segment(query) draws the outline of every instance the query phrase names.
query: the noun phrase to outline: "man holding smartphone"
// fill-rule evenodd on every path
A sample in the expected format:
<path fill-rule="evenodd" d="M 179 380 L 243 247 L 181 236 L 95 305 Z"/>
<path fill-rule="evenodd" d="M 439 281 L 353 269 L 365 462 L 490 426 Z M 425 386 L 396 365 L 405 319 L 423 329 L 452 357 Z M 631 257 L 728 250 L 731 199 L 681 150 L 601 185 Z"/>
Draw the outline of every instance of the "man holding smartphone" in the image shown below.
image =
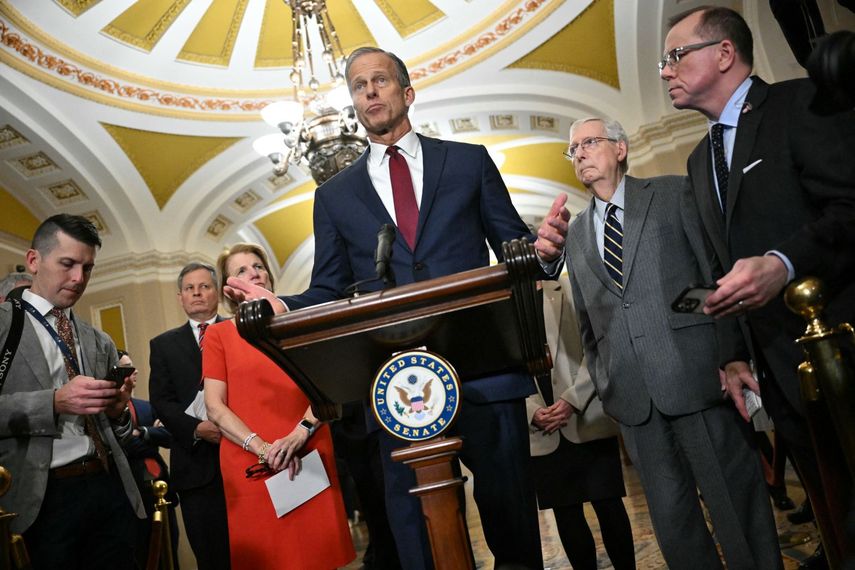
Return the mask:
<path fill-rule="evenodd" d="M 705 232 L 727 271 L 708 300 L 705 312 L 718 317 L 736 313 L 744 315 L 747 342 L 734 343 L 723 357 L 729 395 L 747 420 L 743 397 L 745 386 L 762 395 L 765 408 L 785 442 L 812 502 L 833 504 L 838 498 L 828 496 L 815 454 L 801 394 L 797 371 L 804 354 L 794 342 L 806 330 L 804 321 L 785 307 L 782 291 L 795 278 L 815 275 L 824 281 L 824 315 L 829 325 L 855 321 L 855 289 L 852 229 L 855 225 L 855 162 L 851 159 L 855 140 L 855 110 L 822 116 L 811 109 L 818 90 L 807 78 L 769 84 L 753 74 L 753 41 L 751 31 L 741 14 L 724 7 L 698 7 L 670 19 L 659 72 L 675 108 L 696 110 L 708 119 L 709 135 L 700 140 L 686 163 L 693 192 Z M 825 454 L 834 453 L 840 466 L 846 463 L 836 441 L 826 441 Z M 746 363 L 751 343 L 760 386 Z"/>
<path fill-rule="evenodd" d="M 84 217 L 59 214 L 44 221 L 36 231 L 26 257 L 27 269 L 33 276 L 32 286 L 17 299 L 0 304 L 0 340 L 4 363 L 0 370 L 0 458 L 13 477 L 9 491 L 2 497 L 5 509 L 18 515 L 10 523 L 11 532 L 21 533 L 35 569 L 74 568 L 133 568 L 135 516 L 145 517 L 142 503 L 121 444 L 131 438 L 132 426 L 127 404 L 132 390 L 131 380 L 123 377 L 121 385 L 105 379 L 117 359 L 116 349 L 109 337 L 78 318 L 71 309 L 86 289 L 101 241 L 93 224 Z"/>
<path fill-rule="evenodd" d="M 618 122 L 593 118 L 578 120 L 570 128 L 570 144 L 566 156 L 572 161 L 577 178 L 594 194 L 590 205 L 570 225 L 566 242 L 566 257 L 589 371 L 606 413 L 618 421 L 628 452 L 639 473 L 648 503 L 653 527 L 665 561 L 670 568 L 722 567 L 715 541 L 710 534 L 698 498 L 698 488 L 709 511 L 717 539 L 728 568 L 782 569 L 776 530 L 759 463 L 746 426 L 721 395 L 717 343 L 718 325 L 705 314 L 673 312 L 671 306 L 684 284 L 712 282 L 713 267 L 684 178 L 672 176 L 644 179 L 627 176 L 628 137 Z"/>

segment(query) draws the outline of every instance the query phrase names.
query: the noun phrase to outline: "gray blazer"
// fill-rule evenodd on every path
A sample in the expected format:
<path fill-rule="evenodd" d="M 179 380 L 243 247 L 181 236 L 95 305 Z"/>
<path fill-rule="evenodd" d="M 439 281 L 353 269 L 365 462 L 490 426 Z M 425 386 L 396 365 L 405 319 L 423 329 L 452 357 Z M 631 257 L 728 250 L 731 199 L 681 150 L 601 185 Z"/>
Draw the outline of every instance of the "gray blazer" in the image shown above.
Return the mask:
<path fill-rule="evenodd" d="M 672 176 L 642 180 L 626 176 L 623 257 L 624 288 L 622 292 L 608 277 L 595 242 L 593 201 L 571 224 L 567 240 L 567 259 L 588 367 L 606 413 L 624 425 L 637 425 L 648 419 L 652 404 L 664 414 L 677 415 L 698 412 L 721 402 L 716 334 L 714 319 L 701 314 L 681 314 L 671 311 L 670 304 L 688 284 L 712 282 L 712 253 L 701 232 L 699 218 L 689 194 L 685 178 Z"/>
<path fill-rule="evenodd" d="M 602 403 L 598 398 L 584 359 L 583 349 L 568 277 L 562 276 L 556 281 L 544 281 L 542 285 L 544 296 L 544 312 L 547 340 L 553 362 L 551 385 L 554 399 L 562 398 L 573 406 L 574 412 L 564 427 L 548 436 L 540 431 L 531 431 L 530 436 L 531 456 L 547 455 L 557 449 L 561 436 L 574 443 L 582 443 L 617 435 L 618 429 L 614 421 L 604 414 Z M 537 409 L 545 406 L 544 398 L 539 391 L 527 398 L 526 402 L 529 424 Z"/>
<path fill-rule="evenodd" d="M 54 391 L 47 362 L 30 319 L 25 317 L 21 340 L 13 363 L 0 394 L 0 464 L 12 473 L 11 489 L 0 500 L 4 509 L 18 514 L 11 524 L 12 531 L 18 533 L 25 531 L 37 518 L 45 492 L 52 455 L 52 439 L 59 436 L 53 406 Z M 83 371 L 96 378 L 104 378 L 117 360 L 116 348 L 108 336 L 75 317 L 75 322 L 83 357 Z M 145 518 L 144 508 L 125 455 L 111 428 L 109 420 L 103 413 L 95 417 L 103 439 L 109 445 L 130 503 L 140 518 Z M 13 309 L 9 302 L 0 306 L 0 347 L 4 343 L 9 331 Z"/>

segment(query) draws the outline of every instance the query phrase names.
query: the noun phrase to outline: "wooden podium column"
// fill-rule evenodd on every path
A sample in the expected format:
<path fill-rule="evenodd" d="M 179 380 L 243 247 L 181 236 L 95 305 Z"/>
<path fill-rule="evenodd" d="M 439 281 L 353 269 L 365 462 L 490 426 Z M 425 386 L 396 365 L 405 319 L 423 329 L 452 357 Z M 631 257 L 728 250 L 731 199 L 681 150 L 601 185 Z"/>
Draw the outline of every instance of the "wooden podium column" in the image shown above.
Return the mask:
<path fill-rule="evenodd" d="M 463 444 L 461 439 L 457 437 L 447 438 L 437 438 L 393 451 L 391 456 L 393 460 L 407 464 L 415 471 L 417 486 L 410 489 L 410 493 L 416 495 L 420 498 L 436 570 L 473 570 L 473 558 L 465 518 L 459 503 L 459 490 L 467 478 L 454 476 L 452 464 Z"/>

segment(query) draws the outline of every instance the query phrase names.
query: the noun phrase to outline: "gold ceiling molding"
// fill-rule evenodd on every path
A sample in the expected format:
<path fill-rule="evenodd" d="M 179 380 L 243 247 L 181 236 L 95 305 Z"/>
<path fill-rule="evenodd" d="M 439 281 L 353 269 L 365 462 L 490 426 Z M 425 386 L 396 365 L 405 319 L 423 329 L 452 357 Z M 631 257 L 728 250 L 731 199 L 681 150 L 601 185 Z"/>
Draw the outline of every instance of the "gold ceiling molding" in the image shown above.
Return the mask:
<path fill-rule="evenodd" d="M 377 5 L 390 21 L 402 38 L 406 38 L 435 22 L 446 15 L 433 4 L 427 0 L 374 0 Z"/>
<path fill-rule="evenodd" d="M 548 70 L 575 74 L 587 77 L 619 89 L 619 81 L 615 40 L 613 0 L 595 0 L 561 30 L 539 46 L 513 63 L 507 68 Z"/>
<path fill-rule="evenodd" d="M 505 157 L 500 169 L 502 176 L 520 176 L 543 179 L 577 188 L 583 187 L 576 178 L 573 165 L 565 160 L 562 154 L 567 148 L 567 143 L 560 141 L 550 141 L 502 148 L 500 151 Z"/>
<path fill-rule="evenodd" d="M 181 135 L 141 130 L 104 123 L 100 123 L 126 154 L 142 177 L 158 206 L 162 210 L 174 193 L 196 170 L 240 140 L 240 137 L 213 137 Z"/>
<path fill-rule="evenodd" d="M 155 104 L 174 110 L 205 112 L 252 113 L 252 116 L 233 117 L 237 120 L 257 120 L 256 113 L 271 101 L 267 100 L 249 100 L 202 98 L 186 95 L 159 92 L 153 89 L 120 83 L 113 79 L 98 75 L 43 50 L 11 30 L 5 21 L 0 18 L 0 44 L 16 54 L 11 54 L 7 51 L 0 52 L 0 60 L 36 79 L 67 91 L 70 80 L 76 82 L 78 86 L 86 89 L 69 89 L 73 93 L 88 99 L 137 111 L 159 114 Z M 171 114 L 183 118 L 201 118 L 210 119 L 210 115 L 201 117 L 188 112 Z M 108 95 L 107 99 L 96 97 L 94 92 Z M 131 105 L 122 105 L 119 101 L 128 101 Z M 144 101 L 147 105 L 132 105 Z"/>
<path fill-rule="evenodd" d="M 293 27 L 291 10 L 287 5 L 287 0 L 268 0 L 264 10 L 254 64 L 256 68 L 292 67 L 293 63 L 291 40 Z M 333 22 L 346 23 L 346 26 L 337 26 L 336 30 L 344 52 L 348 53 L 358 47 L 376 45 L 376 41 L 353 3 L 341 1 L 331 2 L 327 6 L 330 18 Z"/>
<path fill-rule="evenodd" d="M 102 0 L 54 0 L 59 4 L 76 17 L 83 13 L 93 6 L 99 3 Z"/>
<path fill-rule="evenodd" d="M 213 0 L 203 17 L 187 40 L 177 57 L 179 61 L 191 62 L 217 66 L 228 67 L 229 63 L 246 9 L 248 0 Z"/>
<path fill-rule="evenodd" d="M 148 52 L 154 47 L 188 4 L 191 0 L 138 0 L 101 30 L 101 31 L 117 40 Z"/>
<path fill-rule="evenodd" d="M 195 95 L 241 98 L 281 97 L 285 90 L 281 89 L 259 89 L 255 90 L 200 87 L 165 81 L 135 73 L 104 63 L 64 44 L 31 22 L 6 1 L 0 0 L 0 13 L 7 18 L 10 26 L 16 28 L 15 36 L 25 35 L 54 52 L 45 56 L 56 58 L 66 58 L 94 71 L 110 76 L 120 82 L 133 83 L 160 90 L 171 91 Z M 0 24 L 5 21 L 0 17 Z M 31 49 L 39 49 L 36 45 Z"/>
<path fill-rule="evenodd" d="M 456 48 L 441 52 L 439 56 L 434 56 L 424 65 L 411 67 L 409 71 L 411 80 L 422 88 L 442 80 L 453 74 L 456 74 L 482 61 L 500 49 L 518 38 L 539 23 L 562 4 L 564 0 L 525 0 L 522 5 L 514 9 L 497 23 L 488 31 L 484 32 Z"/>
<path fill-rule="evenodd" d="M 271 213 L 255 221 L 254 225 L 270 246 L 279 266 L 282 267 L 287 260 L 305 240 L 311 238 L 313 233 L 312 224 L 314 199 L 299 202 Z"/>
<path fill-rule="evenodd" d="M 290 67 L 293 63 L 291 44 L 291 38 L 293 31 L 292 13 L 283 0 L 275 0 L 266 2 L 261 25 L 254 64 L 256 68 L 283 67 Z"/>
<path fill-rule="evenodd" d="M 0 187 L 0 207 L 3 211 L 3 215 L 0 218 L 0 232 L 4 232 L 29 242 L 34 234 L 40 223 L 40 222 L 27 207 L 4 188 Z"/>

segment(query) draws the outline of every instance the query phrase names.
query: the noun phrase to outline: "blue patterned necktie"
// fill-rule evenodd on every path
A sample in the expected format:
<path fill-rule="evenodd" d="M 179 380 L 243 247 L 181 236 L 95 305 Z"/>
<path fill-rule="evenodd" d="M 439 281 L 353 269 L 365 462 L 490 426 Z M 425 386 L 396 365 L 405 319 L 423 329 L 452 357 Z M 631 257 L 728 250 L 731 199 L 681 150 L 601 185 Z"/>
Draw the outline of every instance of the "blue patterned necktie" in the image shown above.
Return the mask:
<path fill-rule="evenodd" d="M 719 195 L 721 202 L 722 215 L 726 215 L 727 195 L 728 188 L 729 170 L 726 159 L 723 137 L 723 133 L 726 126 L 720 123 L 716 123 L 711 128 L 711 142 L 713 151 L 714 163 L 714 170 L 718 186 Z"/>
<path fill-rule="evenodd" d="M 622 249 L 623 229 L 615 214 L 618 208 L 615 204 L 607 204 L 604 232 L 604 264 L 607 272 L 619 289 L 622 289 Z"/>

